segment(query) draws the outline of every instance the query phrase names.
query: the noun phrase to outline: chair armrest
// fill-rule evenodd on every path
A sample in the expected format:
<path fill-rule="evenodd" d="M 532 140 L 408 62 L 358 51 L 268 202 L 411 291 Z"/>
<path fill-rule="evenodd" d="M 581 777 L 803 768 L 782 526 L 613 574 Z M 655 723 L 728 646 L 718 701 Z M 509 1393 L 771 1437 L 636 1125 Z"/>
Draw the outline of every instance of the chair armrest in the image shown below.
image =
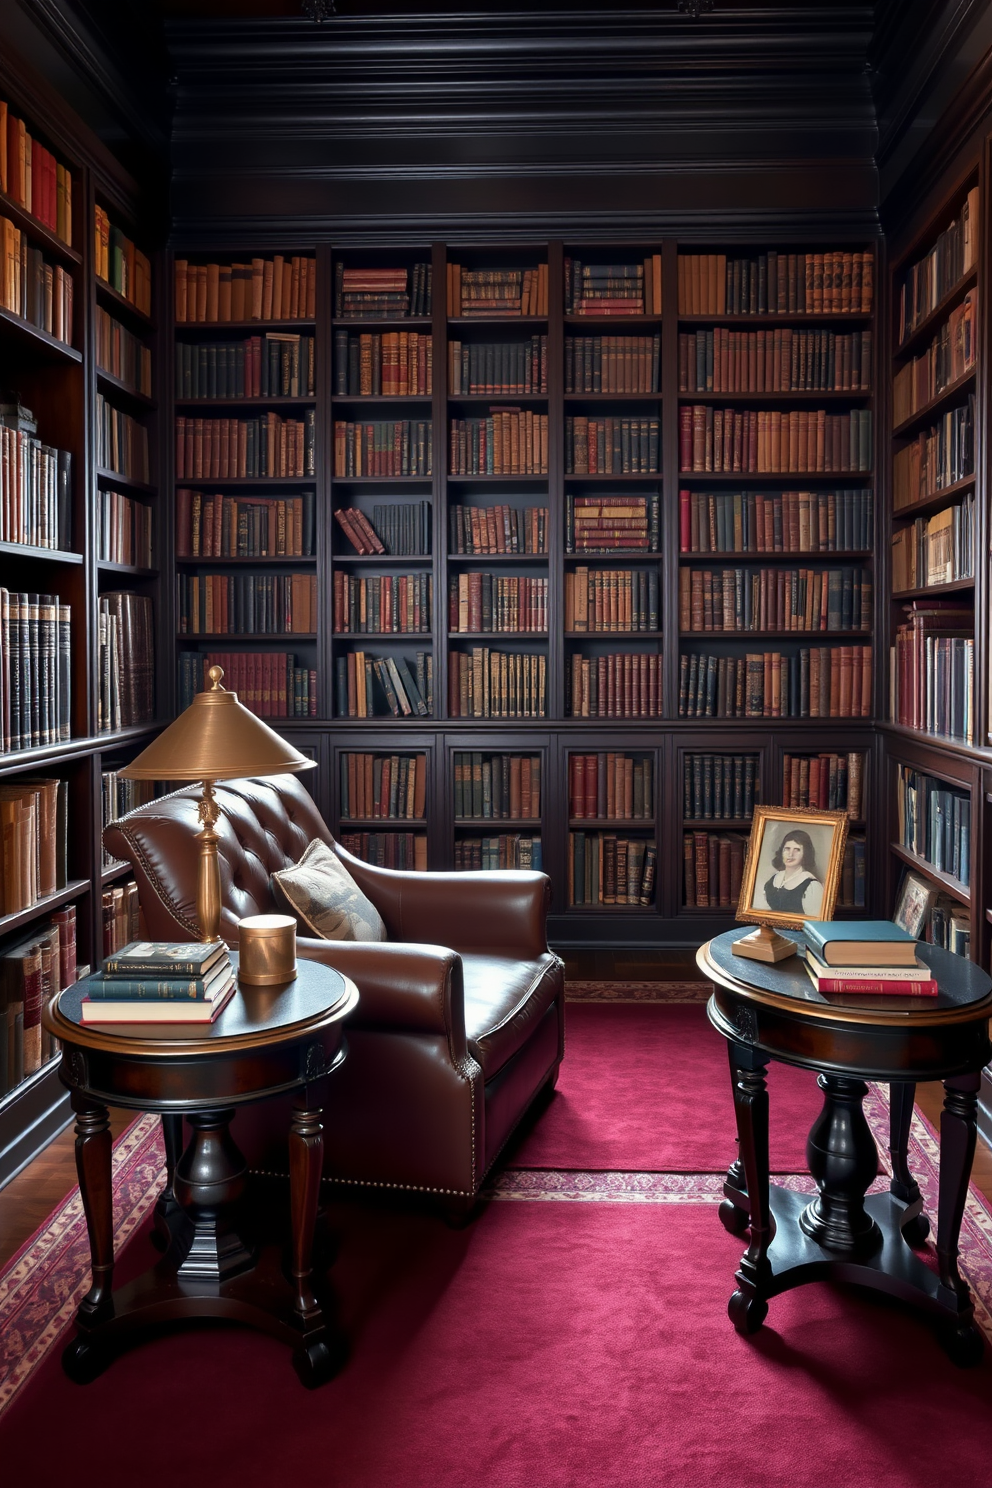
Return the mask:
<path fill-rule="evenodd" d="M 439 946 L 390 942 L 344 942 L 298 937 L 297 955 L 326 965 L 353 979 L 359 991 L 358 1007 L 348 1022 L 354 1027 L 441 1034 L 448 1038 L 453 1058 L 463 1058 L 466 1052 L 464 1017 L 464 998 L 461 959 L 455 952 Z"/>
<path fill-rule="evenodd" d="M 521 870 L 474 872 L 405 872 L 377 868 L 354 857 L 335 843 L 335 850 L 384 919 L 391 938 L 450 946 L 458 951 L 510 955 L 526 960 L 535 960 L 548 951 L 546 923 L 551 894 L 550 878 L 543 873 Z"/>

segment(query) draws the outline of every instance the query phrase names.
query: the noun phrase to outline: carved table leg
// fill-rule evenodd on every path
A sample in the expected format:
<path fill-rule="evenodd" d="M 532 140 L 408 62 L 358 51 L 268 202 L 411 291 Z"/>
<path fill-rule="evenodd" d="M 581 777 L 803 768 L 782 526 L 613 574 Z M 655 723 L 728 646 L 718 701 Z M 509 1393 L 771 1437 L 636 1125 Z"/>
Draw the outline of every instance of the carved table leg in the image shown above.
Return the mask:
<path fill-rule="evenodd" d="M 943 1339 L 948 1352 L 955 1364 L 966 1365 L 977 1363 L 982 1356 L 984 1345 L 982 1335 L 974 1323 L 971 1294 L 957 1267 L 958 1243 L 977 1135 L 977 1097 L 981 1082 L 980 1072 L 944 1080 L 945 1097 L 940 1126 L 940 1167 L 936 1249 L 945 1303 L 957 1316 Z"/>
<path fill-rule="evenodd" d="M 743 1334 L 754 1332 L 761 1326 L 767 1313 L 767 1302 L 761 1293 L 771 1275 L 766 1255 L 774 1232 L 769 1193 L 769 1106 L 766 1081 L 767 1057 L 758 1050 L 741 1045 L 731 1044 L 731 1053 L 740 1160 L 743 1165 L 750 1212 L 750 1245 L 742 1258 L 735 1279 L 738 1285 L 728 1304 L 729 1315 L 737 1331 Z"/>
<path fill-rule="evenodd" d="M 892 1165 L 892 1176 L 889 1187 L 891 1194 L 908 1206 L 902 1225 L 903 1236 L 911 1246 L 920 1247 L 926 1240 L 930 1227 L 928 1219 L 922 1212 L 922 1200 L 919 1188 L 908 1167 L 908 1144 L 914 1105 L 916 1085 L 912 1082 L 891 1082 L 890 1087 L 890 1142 L 889 1149 Z"/>
<path fill-rule="evenodd" d="M 191 1142 L 178 1161 L 173 1182 L 174 1195 L 188 1222 L 180 1239 L 173 1233 L 172 1250 L 179 1277 L 221 1281 L 251 1266 L 255 1259 L 254 1248 L 238 1230 L 239 1212 L 246 1188 L 248 1164 L 231 1136 L 229 1124 L 234 1111 L 227 1109 L 192 1114 L 187 1117 L 192 1131 Z"/>
<path fill-rule="evenodd" d="M 182 1151 L 182 1116 L 175 1114 L 162 1114 L 162 1123 L 166 1162 L 166 1184 L 157 1202 L 154 1213 L 155 1228 L 151 1238 L 156 1247 L 163 1251 L 167 1250 L 172 1240 L 172 1226 L 179 1215 L 181 1207 L 175 1197 L 174 1188 L 175 1171 Z"/>
<path fill-rule="evenodd" d="M 817 1081 L 824 1094 L 824 1105 L 810 1132 L 807 1144 L 807 1159 L 810 1172 L 818 1184 L 819 1194 L 800 1215 L 800 1228 L 818 1244 L 833 1251 L 864 1256 L 879 1245 L 882 1234 L 864 1206 L 865 1193 L 878 1172 L 877 1148 L 861 1106 L 868 1087 L 861 1079 L 822 1073 Z"/>
<path fill-rule="evenodd" d="M 75 1136 L 76 1167 L 89 1237 L 93 1283 L 79 1306 L 76 1318 L 77 1335 L 64 1350 L 62 1357 L 63 1368 L 70 1377 L 81 1383 L 92 1379 L 107 1363 L 92 1336 L 114 1313 L 112 1287 L 114 1264 L 112 1190 L 112 1140 L 108 1108 L 75 1090 L 71 1094 L 71 1104 L 76 1113 Z"/>
<path fill-rule="evenodd" d="M 724 1198 L 719 1207 L 719 1218 L 729 1233 L 735 1235 L 742 1235 L 749 1225 L 749 1208 L 742 1200 L 746 1192 L 746 1179 L 740 1153 L 740 1140 L 738 1136 L 737 1141 L 737 1156 L 728 1169 L 724 1186 Z M 732 1090 L 736 1090 L 737 1077 L 736 1044 L 727 1042 Z"/>
<path fill-rule="evenodd" d="M 334 1374 L 343 1361 L 342 1340 L 329 1332 L 325 1304 L 319 1302 L 313 1288 L 315 1231 L 323 1163 L 322 1106 L 308 1104 L 312 1093 L 305 1087 L 293 1105 L 288 1143 L 289 1153 L 292 1236 L 290 1273 L 294 1290 L 293 1307 L 302 1345 L 293 1359 L 302 1382 L 312 1389 Z"/>

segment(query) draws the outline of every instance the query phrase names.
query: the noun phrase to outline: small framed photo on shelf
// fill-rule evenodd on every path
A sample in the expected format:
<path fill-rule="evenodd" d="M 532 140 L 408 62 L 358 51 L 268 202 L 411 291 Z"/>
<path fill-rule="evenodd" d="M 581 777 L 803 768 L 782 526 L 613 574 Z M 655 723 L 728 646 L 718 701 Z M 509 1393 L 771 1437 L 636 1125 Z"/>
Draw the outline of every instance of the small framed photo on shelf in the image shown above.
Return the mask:
<path fill-rule="evenodd" d="M 779 928 L 801 929 L 804 921 L 832 919 L 839 885 L 849 818 L 845 811 L 788 808 L 769 805 L 755 805 L 736 919 L 758 925 L 759 930 L 734 943 L 733 953 L 760 960 L 777 961 L 795 953 L 796 944 L 777 933 Z"/>
<path fill-rule="evenodd" d="M 938 895 L 937 887 L 915 872 L 906 870 L 899 888 L 893 921 L 915 939 L 919 939 L 929 914 Z"/>

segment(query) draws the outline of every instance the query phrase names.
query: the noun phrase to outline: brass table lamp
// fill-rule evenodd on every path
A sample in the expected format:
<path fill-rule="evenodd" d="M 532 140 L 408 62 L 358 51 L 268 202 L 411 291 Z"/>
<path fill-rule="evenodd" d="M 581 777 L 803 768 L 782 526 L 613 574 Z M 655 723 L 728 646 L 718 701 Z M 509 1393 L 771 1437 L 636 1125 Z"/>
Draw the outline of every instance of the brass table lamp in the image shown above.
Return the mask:
<path fill-rule="evenodd" d="M 202 942 L 220 940 L 221 887 L 215 826 L 221 812 L 212 787 L 220 780 L 314 769 L 316 762 L 301 754 L 239 702 L 236 694 L 220 686 L 224 669 L 213 665 L 207 673 L 212 687 L 196 695 L 192 704 L 119 774 L 124 778 L 175 781 L 203 781 L 203 794 L 197 811 L 203 829 L 196 835 L 200 845 L 197 887 L 197 914 Z"/>

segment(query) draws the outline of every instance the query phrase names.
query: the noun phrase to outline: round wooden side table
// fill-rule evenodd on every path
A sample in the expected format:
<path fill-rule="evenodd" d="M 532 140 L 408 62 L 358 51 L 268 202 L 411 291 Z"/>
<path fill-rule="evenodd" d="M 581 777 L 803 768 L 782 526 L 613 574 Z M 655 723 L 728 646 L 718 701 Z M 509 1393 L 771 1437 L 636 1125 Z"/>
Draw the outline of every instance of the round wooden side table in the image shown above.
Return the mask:
<path fill-rule="evenodd" d="M 59 993 L 43 1011 L 44 1027 L 63 1044 L 60 1078 L 69 1089 L 76 1118 L 76 1162 L 91 1248 L 92 1284 L 76 1314 L 76 1335 L 62 1355 L 65 1371 L 81 1384 L 95 1377 L 118 1354 L 157 1327 L 193 1318 L 218 1318 L 261 1328 L 293 1347 L 293 1364 L 309 1388 L 332 1376 L 344 1358 L 343 1343 L 333 1324 L 334 1308 L 313 1255 L 323 1152 L 321 1114 L 327 1080 L 345 1058 L 344 1020 L 357 1005 L 358 991 L 348 978 L 316 962 L 300 960 L 295 979 L 276 987 L 240 986 L 212 1026 L 135 1024 L 101 1028 L 80 1021 L 89 978 Z M 163 1258 L 145 1275 L 114 1293 L 110 1104 L 162 1115 L 166 1144 L 166 1188 L 156 1207 L 156 1231 Z M 236 1107 L 280 1093 L 293 1094 L 289 1133 L 291 1262 L 285 1277 L 278 1238 L 268 1243 L 249 1202 L 247 1165 L 228 1128 Z M 181 1151 L 184 1118 L 192 1134 Z"/>
<path fill-rule="evenodd" d="M 738 1158 L 729 1169 L 719 1216 L 731 1234 L 750 1230 L 750 1243 L 741 1261 L 728 1311 L 738 1333 L 751 1333 L 763 1324 L 771 1297 L 807 1282 L 830 1277 L 880 1290 L 922 1308 L 937 1319 L 942 1343 L 956 1364 L 977 1364 L 984 1346 L 968 1288 L 957 1269 L 958 1241 L 977 1134 L 977 1101 L 982 1069 L 991 1056 L 992 979 L 970 961 L 927 944 L 916 947 L 940 986 L 937 997 L 833 996 L 816 992 L 799 956 L 771 965 L 733 956 L 732 943 L 745 932 L 739 927 L 704 944 L 696 962 L 715 988 L 707 1007 L 710 1022 L 727 1039 L 739 1142 Z M 825 1101 L 807 1140 L 807 1161 L 819 1193 L 812 1199 L 769 1183 L 767 1066 L 770 1058 L 816 1071 Z M 916 1081 L 942 1079 L 946 1092 L 941 1122 L 936 1274 L 914 1251 L 930 1232 L 919 1189 L 909 1170 L 907 1152 Z M 887 1193 L 865 1196 L 878 1172 L 878 1150 L 861 1107 L 869 1079 L 891 1086 L 890 1148 L 894 1172 Z M 803 948 L 802 934 L 789 932 Z"/>

